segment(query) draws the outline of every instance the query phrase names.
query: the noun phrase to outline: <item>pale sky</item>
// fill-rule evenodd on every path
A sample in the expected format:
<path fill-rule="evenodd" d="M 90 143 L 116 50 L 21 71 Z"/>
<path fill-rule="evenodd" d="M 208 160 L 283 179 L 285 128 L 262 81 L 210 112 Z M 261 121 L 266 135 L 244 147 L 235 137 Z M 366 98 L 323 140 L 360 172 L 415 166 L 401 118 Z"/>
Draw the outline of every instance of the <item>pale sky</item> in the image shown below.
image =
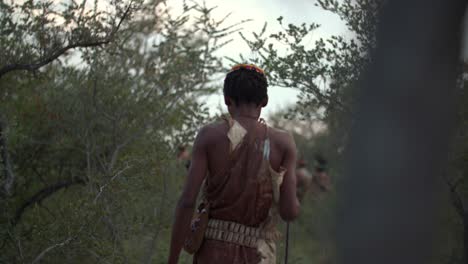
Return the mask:
<path fill-rule="evenodd" d="M 245 36 L 250 37 L 252 31 L 259 32 L 266 21 L 268 24 L 267 33 L 272 33 L 278 31 L 280 27 L 277 21 L 278 16 L 283 16 L 283 24 L 319 23 L 322 26 L 312 34 L 310 44 L 313 45 L 315 39 L 332 35 L 342 35 L 347 33 L 345 26 L 340 20 L 338 16 L 322 10 L 314 5 L 315 0 L 291 0 L 287 1 L 273 0 L 239 0 L 235 1 L 219 0 L 206 0 L 207 7 L 217 6 L 213 14 L 215 18 L 221 18 L 232 11 L 232 14 L 226 24 L 237 22 L 246 19 L 253 19 L 253 21 L 244 24 L 242 32 Z M 295 89 L 272 87 L 270 86 L 268 91 L 270 99 L 269 104 L 261 116 L 266 117 L 271 113 L 295 103 L 298 93 Z M 237 58 L 239 53 L 241 53 L 248 58 L 251 53 L 248 47 L 238 34 L 233 35 L 234 41 L 230 43 L 221 50 L 219 55 Z M 218 113 L 220 108 L 224 108 L 221 89 L 217 94 L 208 97 L 206 100 L 212 114 Z M 177 1 L 173 1 L 170 5 L 177 9 Z M 180 1 L 180 8 L 182 5 L 182 1 Z"/>

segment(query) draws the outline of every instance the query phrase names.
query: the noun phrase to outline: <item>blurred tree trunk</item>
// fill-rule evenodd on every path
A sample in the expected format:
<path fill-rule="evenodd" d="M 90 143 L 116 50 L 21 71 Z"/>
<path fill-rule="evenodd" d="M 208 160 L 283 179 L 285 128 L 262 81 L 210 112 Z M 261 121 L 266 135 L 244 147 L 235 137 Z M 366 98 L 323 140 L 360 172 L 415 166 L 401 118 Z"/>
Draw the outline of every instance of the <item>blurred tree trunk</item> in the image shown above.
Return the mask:
<path fill-rule="evenodd" d="M 464 259 L 464 263 L 467 264 L 468 264 L 468 214 L 464 214 L 463 221 L 463 229 L 464 227 L 463 233 L 464 237 L 463 238 Z"/>
<path fill-rule="evenodd" d="M 362 83 L 362 92 L 350 137 L 350 144 L 347 151 L 346 172 L 338 210 L 338 248 L 340 263 L 381 264 L 428 264 L 433 249 L 434 219 L 436 214 L 435 201 L 439 191 L 436 181 L 448 159 L 448 147 L 454 120 L 454 98 L 460 57 L 461 27 L 466 5 L 464 0 L 447 1 L 443 0 L 425 1 L 421 0 L 387 1 L 383 10 L 378 29 L 376 50 L 372 54 L 372 64 L 368 67 Z"/>

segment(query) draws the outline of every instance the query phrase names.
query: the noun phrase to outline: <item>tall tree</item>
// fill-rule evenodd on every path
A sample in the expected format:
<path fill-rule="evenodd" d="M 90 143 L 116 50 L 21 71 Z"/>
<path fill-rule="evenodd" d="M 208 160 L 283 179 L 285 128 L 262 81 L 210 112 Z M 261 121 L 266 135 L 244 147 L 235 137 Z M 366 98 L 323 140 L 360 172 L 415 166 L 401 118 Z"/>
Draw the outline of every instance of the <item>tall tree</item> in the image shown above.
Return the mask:
<path fill-rule="evenodd" d="M 45 66 L 65 55 L 71 50 L 78 48 L 86 48 L 102 46 L 111 42 L 124 21 L 131 15 L 132 2 L 110 3 L 110 7 L 114 11 L 103 13 L 97 9 L 98 2 L 95 2 L 93 8 L 86 4 L 86 0 L 79 4 L 74 1 L 60 5 L 52 1 L 36 1 L 28 0 L 20 3 L 1 1 L 0 6 L 0 24 L 2 28 L 0 40 L 0 46 L 2 61 L 0 65 L 0 78 L 15 71 L 26 71 L 35 72 Z M 11 195 L 15 180 L 15 176 L 8 151 L 7 140 L 5 139 L 7 122 L 4 117 L 0 116 L 0 142 L 1 156 L 3 163 L 5 178 L 2 190 L 3 195 Z"/>

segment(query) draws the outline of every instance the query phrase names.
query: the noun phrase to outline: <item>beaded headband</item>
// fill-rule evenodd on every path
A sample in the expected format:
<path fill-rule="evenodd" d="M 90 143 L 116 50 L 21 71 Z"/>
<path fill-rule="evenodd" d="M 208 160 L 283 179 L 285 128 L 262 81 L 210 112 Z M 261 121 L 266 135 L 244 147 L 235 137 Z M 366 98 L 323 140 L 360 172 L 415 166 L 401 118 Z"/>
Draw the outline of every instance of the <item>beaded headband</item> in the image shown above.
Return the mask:
<path fill-rule="evenodd" d="M 228 74 L 230 73 L 238 70 L 241 69 L 251 70 L 256 72 L 264 76 L 265 76 L 264 70 L 263 70 L 257 66 L 253 64 L 235 64 L 231 69 Z"/>

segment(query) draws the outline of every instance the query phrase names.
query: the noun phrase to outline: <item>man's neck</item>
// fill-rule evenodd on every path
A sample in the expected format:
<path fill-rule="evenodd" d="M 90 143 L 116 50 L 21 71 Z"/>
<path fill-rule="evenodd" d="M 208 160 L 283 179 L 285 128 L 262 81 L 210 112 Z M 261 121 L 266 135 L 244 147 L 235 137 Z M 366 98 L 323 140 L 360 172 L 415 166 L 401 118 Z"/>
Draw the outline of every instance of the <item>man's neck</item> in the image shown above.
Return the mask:
<path fill-rule="evenodd" d="M 261 110 L 257 108 L 239 106 L 239 107 L 230 113 L 233 118 L 235 119 L 239 118 L 244 119 L 251 119 L 258 120 L 260 116 Z"/>

